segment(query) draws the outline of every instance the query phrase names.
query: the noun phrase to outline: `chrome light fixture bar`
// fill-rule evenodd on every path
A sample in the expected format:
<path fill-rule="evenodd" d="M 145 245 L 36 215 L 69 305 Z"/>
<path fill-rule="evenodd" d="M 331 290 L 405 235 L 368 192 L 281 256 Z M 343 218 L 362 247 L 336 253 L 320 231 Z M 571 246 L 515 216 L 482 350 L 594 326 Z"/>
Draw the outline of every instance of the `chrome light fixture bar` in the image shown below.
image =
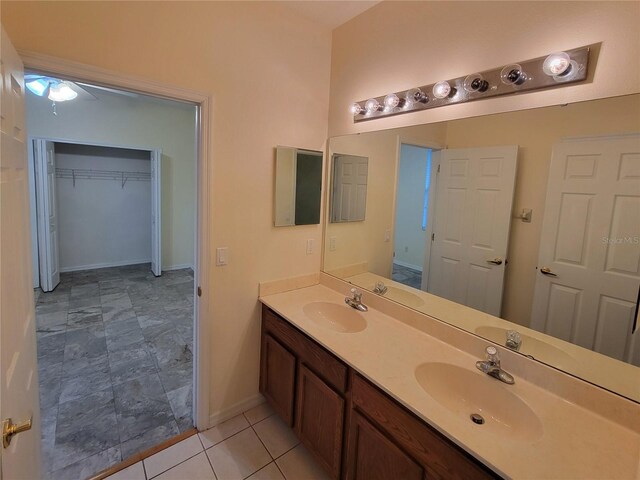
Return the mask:
<path fill-rule="evenodd" d="M 352 103 L 350 107 L 354 122 L 359 122 L 430 109 L 452 104 L 457 104 L 497 96 L 515 94 L 535 90 L 558 87 L 582 81 L 587 78 L 590 45 L 576 49 L 553 53 L 550 55 L 452 79 L 439 82 Z"/>

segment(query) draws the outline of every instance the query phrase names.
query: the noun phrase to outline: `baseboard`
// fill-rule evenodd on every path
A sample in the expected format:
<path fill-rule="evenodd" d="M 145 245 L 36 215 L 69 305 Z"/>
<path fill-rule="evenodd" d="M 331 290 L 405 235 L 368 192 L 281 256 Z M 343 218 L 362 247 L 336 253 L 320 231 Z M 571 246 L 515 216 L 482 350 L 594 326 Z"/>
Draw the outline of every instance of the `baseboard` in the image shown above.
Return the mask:
<path fill-rule="evenodd" d="M 190 268 L 188 269 L 194 270 L 193 265 L 189 264 L 177 264 L 179 265 L 165 266 L 162 267 L 162 271 L 170 271 L 184 269 Z"/>
<path fill-rule="evenodd" d="M 78 266 L 68 267 L 60 267 L 60 272 L 65 273 L 77 271 L 97 269 L 104 268 L 133 265 L 149 263 L 151 262 L 151 259 L 140 259 L 136 260 L 130 260 L 115 262 L 94 264 Z"/>
<path fill-rule="evenodd" d="M 265 398 L 259 393 L 255 395 L 237 403 L 230 407 L 211 414 L 209 418 L 209 428 L 213 427 L 248 410 L 265 402 Z"/>
<path fill-rule="evenodd" d="M 415 270 L 422 272 L 424 267 L 415 265 L 409 263 L 394 259 L 393 263 L 403 267 L 409 268 Z"/>

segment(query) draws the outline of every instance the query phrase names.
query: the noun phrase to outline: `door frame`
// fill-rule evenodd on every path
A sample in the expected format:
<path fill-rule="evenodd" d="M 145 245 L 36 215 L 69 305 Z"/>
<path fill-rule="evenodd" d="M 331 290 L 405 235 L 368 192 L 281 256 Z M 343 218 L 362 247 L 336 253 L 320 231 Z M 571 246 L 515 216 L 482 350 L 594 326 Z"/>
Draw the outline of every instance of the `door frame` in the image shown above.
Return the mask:
<path fill-rule="evenodd" d="M 426 142 L 409 138 L 405 138 L 398 134 L 396 144 L 396 163 L 393 198 L 391 247 L 392 251 L 390 267 L 390 278 L 392 278 L 393 272 L 395 244 L 395 232 L 397 203 L 398 183 L 400 168 L 402 145 L 407 145 L 431 150 L 431 181 L 429 197 L 428 217 L 434 220 L 437 184 L 438 179 L 437 174 L 440 162 L 440 157 L 439 152 L 447 147 L 434 142 Z M 433 232 L 434 221 L 429 221 L 425 233 L 425 246 L 423 260 L 423 265 L 421 286 L 421 290 L 426 291 L 427 285 L 425 278 L 425 273 L 430 260 L 431 248 L 431 236 Z"/>
<path fill-rule="evenodd" d="M 37 196 L 41 195 L 43 178 L 37 175 L 38 168 L 36 164 L 37 160 L 33 141 L 41 140 L 49 142 L 100 147 L 141 151 L 162 156 L 162 149 L 139 145 L 126 145 L 89 141 L 90 142 L 60 137 L 28 136 L 29 147 L 28 156 L 29 177 L 34 183 L 29 187 L 32 192 L 32 202 L 29 207 L 37 205 Z M 44 242 L 42 229 L 40 228 L 42 219 L 38 218 L 42 213 L 36 208 L 30 208 L 30 219 L 32 231 L 32 239 L 37 243 L 31 247 L 34 252 L 33 260 L 34 266 L 34 288 L 40 287 L 41 264 L 40 259 L 42 252 L 41 246 Z M 159 262 L 161 266 L 161 211 L 152 205 L 152 211 L 156 221 L 152 226 L 159 243 Z M 151 175 L 151 188 L 157 191 L 158 202 L 161 203 L 161 177 L 157 178 Z M 152 231 L 152 245 L 154 241 L 154 232 Z M 152 262 L 153 260 L 153 244 L 152 246 Z"/>
<path fill-rule="evenodd" d="M 209 409 L 210 399 L 210 344 L 211 304 L 208 293 L 210 292 L 209 251 L 212 223 L 210 219 L 211 179 L 211 127 L 213 108 L 213 97 L 207 93 L 158 82 L 48 55 L 19 50 L 18 51 L 26 69 L 44 72 L 72 81 L 82 81 L 102 86 L 193 104 L 196 108 L 196 134 L 194 139 L 197 148 L 196 187 L 197 193 L 195 219 L 196 230 L 194 250 L 194 354 L 193 389 L 193 419 L 197 430 L 207 429 L 210 425 Z M 199 297 L 198 292 L 205 292 Z"/>

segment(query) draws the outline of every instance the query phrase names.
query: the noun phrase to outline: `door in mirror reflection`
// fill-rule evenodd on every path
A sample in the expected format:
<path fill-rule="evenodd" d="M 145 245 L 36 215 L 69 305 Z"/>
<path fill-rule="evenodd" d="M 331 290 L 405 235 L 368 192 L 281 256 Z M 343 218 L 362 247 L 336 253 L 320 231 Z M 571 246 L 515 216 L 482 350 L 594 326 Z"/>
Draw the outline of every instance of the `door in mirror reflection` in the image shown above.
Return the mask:
<path fill-rule="evenodd" d="M 275 203 L 274 222 L 275 226 L 285 226 L 319 224 L 320 217 L 322 175 L 322 152 L 306 150 L 289 147 L 277 147 L 276 152 L 275 181 Z"/>
<path fill-rule="evenodd" d="M 332 208 L 331 221 L 335 223 L 344 222 L 356 222 L 365 220 L 368 173 L 368 158 L 359 156 L 338 154 L 333 154 L 333 163 Z"/>

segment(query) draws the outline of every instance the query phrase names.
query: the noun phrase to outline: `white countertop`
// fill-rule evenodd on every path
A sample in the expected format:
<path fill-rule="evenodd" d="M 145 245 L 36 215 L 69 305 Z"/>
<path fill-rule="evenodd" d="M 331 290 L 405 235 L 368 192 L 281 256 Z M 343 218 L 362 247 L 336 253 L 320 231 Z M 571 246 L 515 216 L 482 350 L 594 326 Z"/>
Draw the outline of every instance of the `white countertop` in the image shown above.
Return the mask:
<path fill-rule="evenodd" d="M 313 286 L 260 297 L 261 301 L 311 337 L 421 418 L 492 469 L 505 477 L 528 479 L 640 479 L 640 433 L 601 416 L 516 376 L 515 385 L 505 386 L 475 369 L 476 358 L 468 353 L 371 308 L 364 315 L 368 327 L 358 333 L 339 333 L 315 323 L 302 311 L 305 305 L 312 302 L 327 302 L 344 305 L 344 295 L 323 285 Z M 506 388 L 521 399 L 535 412 L 542 424 L 542 434 L 534 439 L 504 438 L 471 423 L 467 415 L 456 415 L 439 403 L 422 389 L 414 374 L 416 367 L 427 362 L 442 362 L 463 367 L 495 384 L 495 388 Z M 503 363 L 503 368 L 509 372 L 509 365 Z"/>

